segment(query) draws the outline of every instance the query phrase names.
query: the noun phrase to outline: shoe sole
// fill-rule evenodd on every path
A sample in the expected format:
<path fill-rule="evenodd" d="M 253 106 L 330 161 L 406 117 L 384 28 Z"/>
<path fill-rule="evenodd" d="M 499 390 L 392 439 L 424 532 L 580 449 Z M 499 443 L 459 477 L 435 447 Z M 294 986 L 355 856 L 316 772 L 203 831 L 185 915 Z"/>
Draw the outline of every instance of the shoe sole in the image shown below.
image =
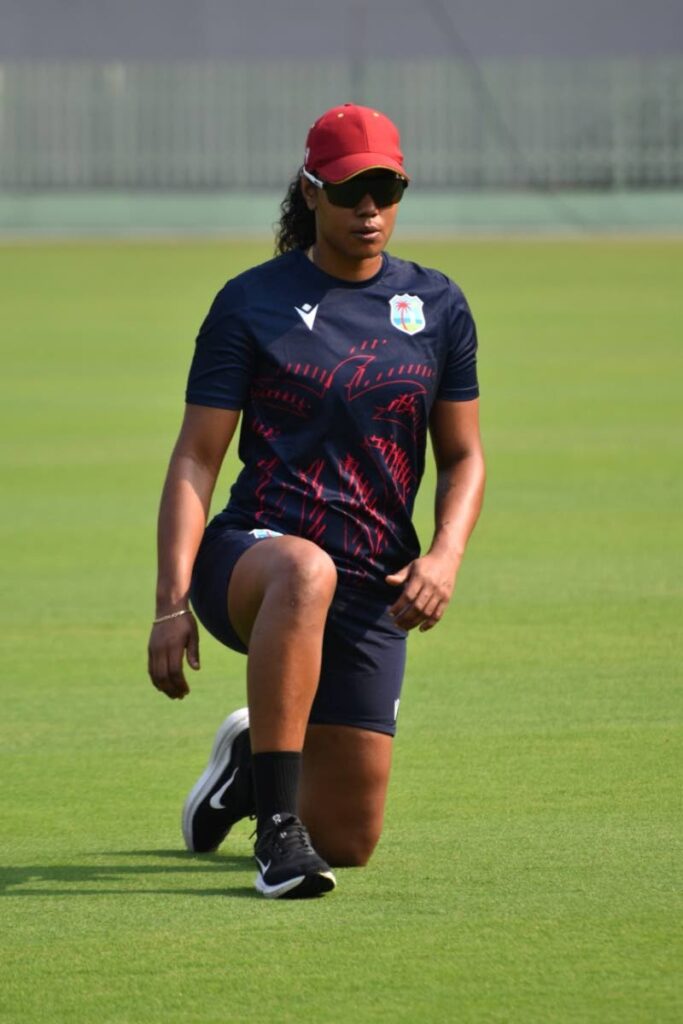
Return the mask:
<path fill-rule="evenodd" d="M 228 764 L 232 755 L 232 746 L 236 738 L 244 729 L 249 727 L 248 709 L 244 708 L 236 711 L 226 718 L 217 732 L 207 767 L 190 791 L 183 807 L 182 818 L 182 830 L 187 849 L 191 852 L 197 852 L 193 842 L 192 822 L 197 807 L 208 796 Z M 200 852 L 214 852 L 211 850 L 203 850 Z"/>
<path fill-rule="evenodd" d="M 255 877 L 255 887 L 260 894 L 269 899 L 286 898 L 292 899 L 316 897 L 332 890 L 336 887 L 336 880 L 334 874 L 330 871 L 307 876 L 306 875 L 298 876 L 274 886 L 268 885 L 260 874 Z"/>

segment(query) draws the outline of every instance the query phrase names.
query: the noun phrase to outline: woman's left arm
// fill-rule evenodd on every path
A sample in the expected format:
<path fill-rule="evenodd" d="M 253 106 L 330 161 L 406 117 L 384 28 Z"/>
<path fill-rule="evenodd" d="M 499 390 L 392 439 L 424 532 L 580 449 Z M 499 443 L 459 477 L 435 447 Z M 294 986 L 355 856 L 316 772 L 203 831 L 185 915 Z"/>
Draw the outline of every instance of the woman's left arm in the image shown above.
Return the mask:
<path fill-rule="evenodd" d="M 431 629 L 442 618 L 454 589 L 456 576 L 469 537 L 477 521 L 482 506 L 485 478 L 485 468 L 479 428 L 479 399 L 465 402 L 436 400 L 430 420 L 430 430 L 437 469 L 434 536 L 428 551 L 396 573 L 386 578 L 390 584 L 403 587 L 401 594 L 389 610 L 398 625 L 406 631 L 418 626 L 422 632 Z"/>

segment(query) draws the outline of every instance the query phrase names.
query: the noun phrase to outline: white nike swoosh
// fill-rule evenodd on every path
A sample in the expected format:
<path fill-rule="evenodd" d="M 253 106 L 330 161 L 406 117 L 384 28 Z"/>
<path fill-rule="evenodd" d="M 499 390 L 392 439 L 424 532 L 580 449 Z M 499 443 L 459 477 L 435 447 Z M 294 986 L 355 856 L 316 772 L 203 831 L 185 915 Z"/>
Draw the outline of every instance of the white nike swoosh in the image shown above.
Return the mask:
<path fill-rule="evenodd" d="M 307 311 L 298 307 L 294 307 L 296 311 L 308 328 L 312 331 L 314 324 L 318 308 L 317 305 Z"/>
<path fill-rule="evenodd" d="M 230 777 L 221 788 L 221 789 L 212 795 L 210 799 L 210 806 L 215 809 L 218 810 L 224 809 L 221 801 L 224 793 L 232 784 L 239 770 L 239 766 L 237 766 Z"/>
<path fill-rule="evenodd" d="M 262 875 L 264 876 L 268 870 L 271 865 L 272 861 L 273 860 L 269 860 L 265 866 L 263 863 L 256 855 L 255 858 L 261 870 Z"/>

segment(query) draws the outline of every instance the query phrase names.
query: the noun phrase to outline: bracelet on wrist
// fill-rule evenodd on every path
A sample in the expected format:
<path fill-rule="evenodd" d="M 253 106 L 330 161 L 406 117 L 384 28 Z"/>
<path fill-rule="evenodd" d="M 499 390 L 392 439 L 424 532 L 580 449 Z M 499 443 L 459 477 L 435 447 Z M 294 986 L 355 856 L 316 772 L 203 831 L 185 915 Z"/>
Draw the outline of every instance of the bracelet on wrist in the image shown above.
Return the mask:
<path fill-rule="evenodd" d="M 190 609 L 182 609 L 171 613 L 157 617 L 158 618 L 153 619 L 153 625 L 154 625 L 177 618 L 186 614 L 190 614 Z"/>

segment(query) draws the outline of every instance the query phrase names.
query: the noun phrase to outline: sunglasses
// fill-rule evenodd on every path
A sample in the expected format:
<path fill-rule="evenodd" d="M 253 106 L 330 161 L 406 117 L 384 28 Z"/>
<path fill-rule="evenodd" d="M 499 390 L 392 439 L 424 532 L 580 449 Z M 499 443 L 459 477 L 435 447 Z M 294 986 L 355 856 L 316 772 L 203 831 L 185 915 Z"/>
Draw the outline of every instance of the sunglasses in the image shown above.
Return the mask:
<path fill-rule="evenodd" d="M 382 176 L 354 177 L 337 184 L 322 181 L 306 170 L 302 169 L 303 175 L 317 187 L 324 190 L 330 203 L 336 206 L 346 208 L 355 208 L 366 195 L 370 194 L 374 202 L 378 208 L 388 207 L 399 203 L 408 184 L 407 180 L 397 174 L 393 176 Z"/>

